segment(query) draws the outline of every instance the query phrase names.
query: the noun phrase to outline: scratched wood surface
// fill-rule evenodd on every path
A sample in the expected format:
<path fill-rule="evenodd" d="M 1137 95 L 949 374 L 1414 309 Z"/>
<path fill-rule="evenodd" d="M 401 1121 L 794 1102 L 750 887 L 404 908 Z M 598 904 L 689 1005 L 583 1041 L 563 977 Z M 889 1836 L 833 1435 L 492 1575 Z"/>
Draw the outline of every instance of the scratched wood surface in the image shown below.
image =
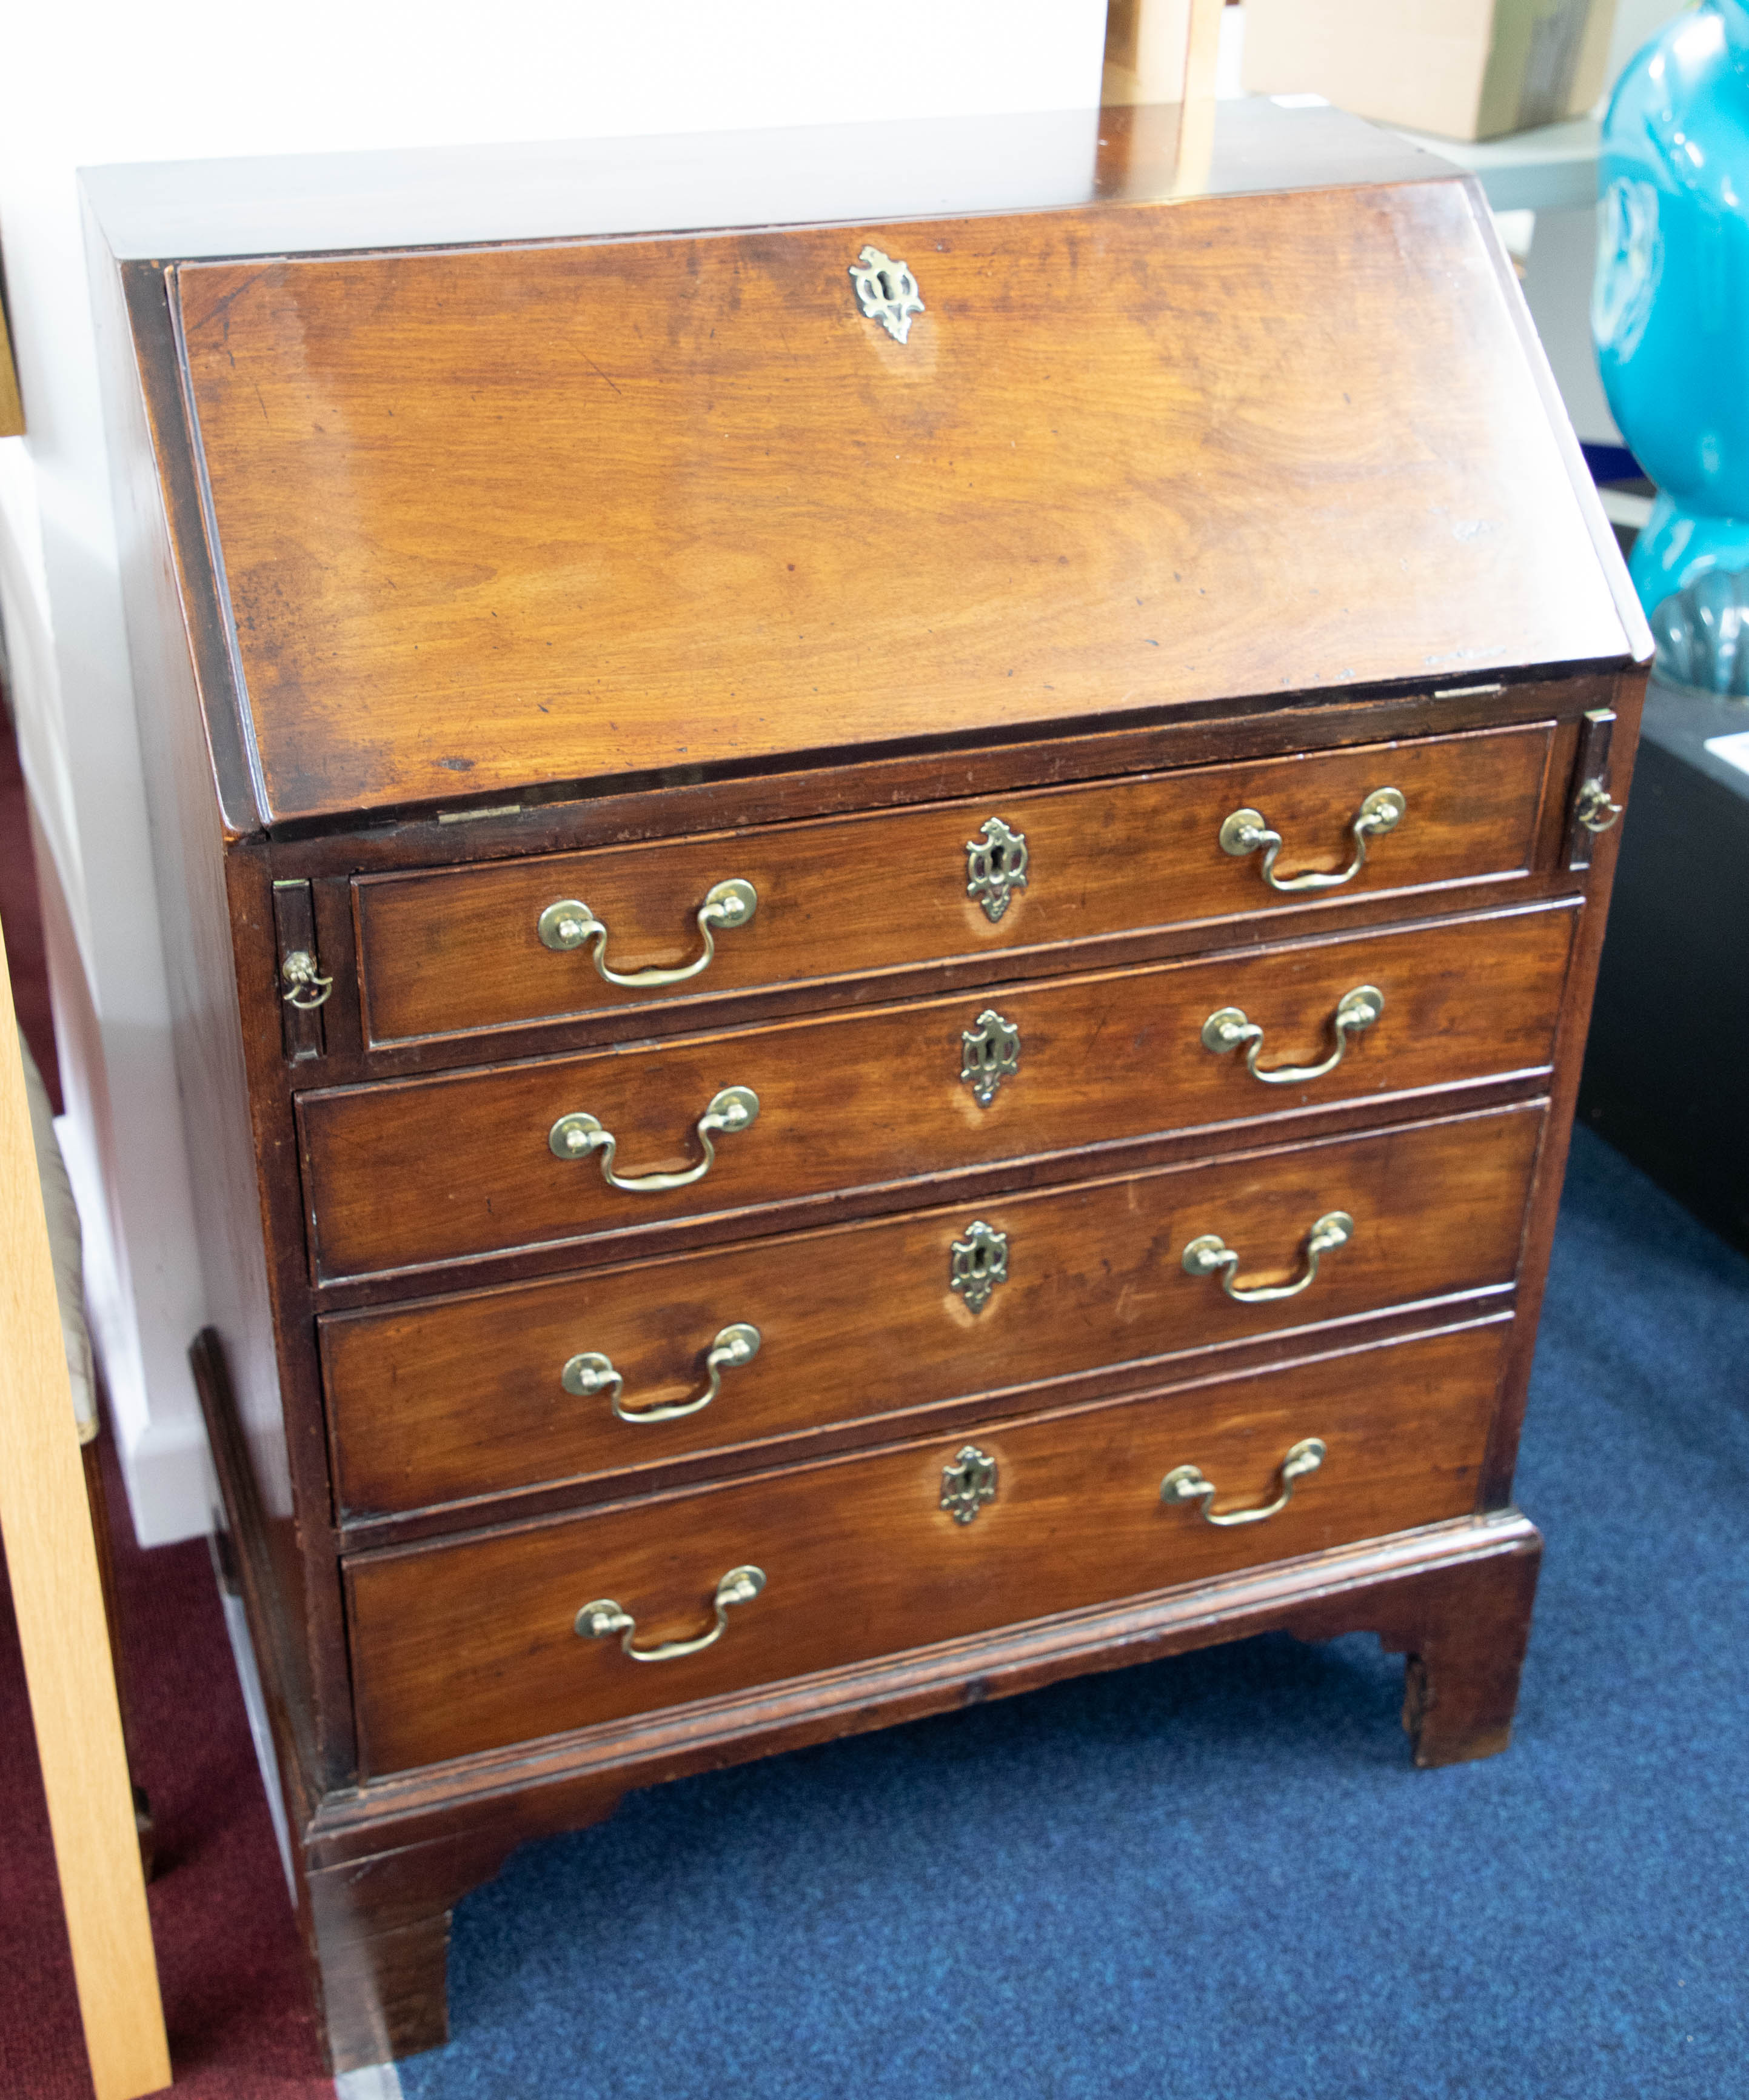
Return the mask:
<path fill-rule="evenodd" d="M 1165 1396 L 996 1423 L 970 1439 L 998 1467 L 996 1498 L 965 1524 L 939 1507 L 943 1472 L 967 1439 L 944 1437 L 458 1542 L 362 1558 L 347 1566 L 363 1758 L 368 1771 L 385 1771 L 911 1648 L 1459 1515 L 1473 1507 L 1506 1326 L 1477 1327 Z M 711 1596 L 721 1576 L 748 1563 L 768 1576 L 765 1594 L 732 1612 L 722 1639 L 693 1657 L 640 1668 L 612 1640 L 580 1639 L 572 1623 L 584 1604 L 610 1597 L 637 1618 L 640 1643 L 691 1638 L 712 1625 Z M 1311 1436 L 1327 1443 L 1328 1458 L 1277 1518 L 1234 1529 L 1208 1525 L 1194 1509 L 1163 1505 L 1159 1485 L 1173 1466 L 1195 1463 L 1220 1489 L 1217 1511 L 1271 1501 L 1287 1449 Z"/>
<path fill-rule="evenodd" d="M 437 1078 L 308 1092 L 298 1102 L 315 1257 L 325 1277 L 409 1266 L 879 1185 L 1322 1104 L 1541 1069 L 1548 1061 L 1575 913 L 1560 906 L 985 992 Z M 627 1177 L 688 1170 L 704 1157 L 694 1127 L 720 1088 L 752 1088 L 761 1109 L 750 1127 L 717 1137 L 715 1161 L 700 1179 L 667 1192 L 629 1192 L 607 1185 L 595 1157 L 555 1157 L 548 1133 L 561 1115 L 590 1113 L 616 1137 L 615 1171 Z M 1384 993 L 1384 1012 L 1322 1079 L 1270 1086 L 1200 1039 L 1211 1012 L 1236 1007 L 1265 1030 L 1260 1068 L 1307 1065 L 1329 1054 L 1334 1014 L 1345 994 L 1367 985 Z M 1019 1029 L 1018 1070 L 985 1103 L 963 1078 L 964 1039 L 988 1011 Z"/>
<path fill-rule="evenodd" d="M 1004 1236 L 1006 1276 L 974 1312 L 952 1286 L 952 1251 L 973 1219 L 970 1206 L 940 1210 L 578 1277 L 325 1320 L 322 1342 L 338 1498 L 347 1515 L 398 1511 L 594 1475 L 628 1473 L 693 1453 L 757 1464 L 761 1442 L 856 1418 L 895 1416 L 961 1395 L 1001 1392 L 1105 1365 L 1129 1365 L 1133 1388 L 1150 1362 L 1200 1348 L 1512 1282 L 1544 1110 L 1533 1105 L 983 1203 L 975 1215 Z M 1354 1219 L 1354 1234 L 1300 1296 L 1262 1304 L 1235 1303 L 1213 1277 L 1188 1275 L 1181 1255 L 1192 1237 L 1213 1230 L 1241 1253 L 1240 1286 L 1286 1283 L 1303 1273 L 1304 1244 L 1315 1220 L 1340 1208 Z M 601 1352 L 625 1379 L 621 1405 L 631 1413 L 691 1402 L 708 1390 L 704 1358 L 719 1330 L 740 1321 L 756 1326 L 762 1344 L 750 1363 L 722 1371 L 720 1392 L 701 1412 L 663 1423 L 619 1419 L 605 1391 L 585 1399 L 565 1391 L 560 1373 L 576 1352 Z"/>
<path fill-rule="evenodd" d="M 1345 750 L 825 823 L 417 875 L 360 879 L 356 889 L 361 999 L 373 1043 L 458 1034 L 613 1007 L 668 1005 L 699 992 L 757 988 L 1163 926 L 1253 915 L 1302 902 L 1336 910 L 1351 899 L 1523 872 L 1531 860 L 1552 730 L 1539 726 Z M 696 916 L 712 885 L 733 876 L 753 884 L 759 902 L 751 921 L 717 934 L 715 955 L 700 976 L 666 990 L 612 986 L 599 975 L 589 950 L 547 949 L 537 932 L 542 911 L 562 899 L 581 900 L 608 929 L 604 960 L 619 973 L 687 966 L 703 952 Z M 1351 827 L 1367 794 L 1391 785 L 1406 796 L 1408 811 L 1393 832 L 1370 842 L 1367 862 L 1342 889 L 1285 898 L 1262 881 L 1260 853 L 1239 859 L 1221 849 L 1220 825 L 1237 808 L 1254 807 L 1285 839 L 1277 874 L 1342 871 L 1354 858 Z M 992 816 L 1024 839 L 1024 885 L 1009 887 L 996 920 L 968 891 L 968 849 Z"/>
<path fill-rule="evenodd" d="M 1629 650 L 1473 200 L 1458 181 L 934 221 L 504 249 L 183 265 L 180 315 L 267 814 L 280 818 L 559 781 L 1156 710 L 1190 700 L 1625 657 Z M 859 312 L 846 267 L 866 244 L 911 262 L 926 303 L 903 345 Z"/>

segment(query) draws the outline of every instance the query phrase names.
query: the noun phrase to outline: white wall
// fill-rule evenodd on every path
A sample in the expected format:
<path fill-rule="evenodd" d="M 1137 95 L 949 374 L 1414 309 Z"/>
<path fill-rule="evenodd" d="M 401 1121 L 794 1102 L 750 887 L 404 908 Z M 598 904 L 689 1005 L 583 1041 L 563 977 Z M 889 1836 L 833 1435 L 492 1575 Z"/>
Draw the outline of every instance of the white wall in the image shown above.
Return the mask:
<path fill-rule="evenodd" d="M 25 768 L 71 910 L 99 1037 L 90 1068 L 63 1029 L 70 1154 L 84 1214 L 93 1315 L 140 1538 L 158 1543 L 205 1528 L 199 1422 L 183 1353 L 203 1315 L 120 598 L 74 177 L 80 165 L 158 159 L 604 136 L 1093 104 L 1098 96 L 1106 0 L 500 0 L 488 7 L 435 0 L 316 0 L 272 10 L 241 0 L 89 0 L 79 7 L 36 2 L 12 11 L 0 86 L 0 233 L 29 435 L 0 443 L 0 592 Z"/>

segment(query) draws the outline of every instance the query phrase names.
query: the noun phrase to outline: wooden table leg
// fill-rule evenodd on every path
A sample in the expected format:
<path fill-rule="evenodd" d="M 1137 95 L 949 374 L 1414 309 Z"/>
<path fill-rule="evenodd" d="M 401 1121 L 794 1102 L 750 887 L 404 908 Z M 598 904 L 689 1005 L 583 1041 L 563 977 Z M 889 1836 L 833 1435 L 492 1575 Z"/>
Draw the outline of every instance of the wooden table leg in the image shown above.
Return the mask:
<path fill-rule="evenodd" d="M 447 1954 L 453 1908 L 464 1893 L 496 1875 L 517 1842 L 514 1828 L 417 1845 L 308 1873 L 307 1894 L 329 2059 L 335 2071 L 361 2067 L 439 2046 L 448 2039 Z"/>
<path fill-rule="evenodd" d="M 1427 1768 L 1487 1758 L 1508 1747 L 1530 1627 L 1542 1550 L 1542 1538 L 1521 1514 L 1499 1513 L 1500 1549 L 1457 1558 L 1449 1566 L 1385 1584 L 1378 1590 L 1341 1595 L 1293 1614 L 1287 1628 L 1302 1639 L 1322 1640 L 1353 1631 L 1372 1630 L 1387 1652 L 1406 1657 L 1406 1696 L 1402 1716 L 1416 1766 Z"/>
<path fill-rule="evenodd" d="M 1401 1643 L 1406 1649 L 1406 1693 L 1402 1718 L 1417 1766 L 1426 1768 L 1486 1758 L 1508 1747 L 1528 1639 L 1540 1560 L 1539 1541 L 1537 1549 L 1477 1564 L 1447 1582 L 1421 1629 Z"/>
<path fill-rule="evenodd" d="M 87 1498 L 97 1556 L 102 1595 L 132 1793 L 143 1873 L 149 1882 L 155 1867 L 155 1828 L 148 1794 L 138 1780 L 139 1759 L 120 1630 L 120 1612 L 108 1498 L 97 1441 L 93 1436 L 81 1446 Z"/>

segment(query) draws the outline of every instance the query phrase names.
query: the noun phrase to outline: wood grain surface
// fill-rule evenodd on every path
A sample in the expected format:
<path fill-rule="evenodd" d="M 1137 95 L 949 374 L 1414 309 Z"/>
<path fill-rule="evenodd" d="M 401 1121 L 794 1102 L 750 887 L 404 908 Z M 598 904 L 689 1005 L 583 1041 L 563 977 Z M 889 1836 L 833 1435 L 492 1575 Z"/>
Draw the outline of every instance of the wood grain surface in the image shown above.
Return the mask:
<path fill-rule="evenodd" d="M 1025 986 L 448 1077 L 310 1092 L 299 1099 L 313 1252 L 324 1277 L 407 1267 L 837 1191 L 850 1191 L 1161 1132 L 1542 1068 L 1548 1062 L 1575 913 L 1557 906 Z M 621 1176 L 683 1171 L 704 1157 L 693 1128 L 720 1088 L 751 1088 L 762 1105 L 751 1127 L 718 1138 L 715 1162 L 699 1181 L 667 1193 L 629 1193 L 607 1185 L 594 1158 L 555 1158 L 548 1133 L 561 1115 L 587 1111 L 616 1136 Z M 1265 1028 L 1263 1068 L 1324 1057 L 1341 997 L 1364 984 L 1385 994 L 1384 1014 L 1320 1080 L 1270 1087 L 1200 1041 L 1212 1011 L 1236 1006 Z M 964 1034 L 994 1011 L 1020 1030 L 1019 1070 L 983 1106 L 961 1077 Z"/>
<path fill-rule="evenodd" d="M 360 878 L 356 886 L 361 998 L 367 1035 L 375 1043 L 458 1034 L 616 1007 L 661 1006 L 691 995 L 867 973 L 939 959 L 983 957 L 1049 942 L 1243 916 L 1522 873 L 1530 866 L 1553 730 L 1544 724 L 1467 736 L 1375 746 L 848 819 L 414 876 Z M 753 883 L 760 901 L 750 923 L 718 933 L 714 958 L 697 979 L 657 990 L 612 986 L 597 973 L 589 949 L 554 951 L 537 933 L 541 912 L 555 901 L 581 899 L 609 929 L 605 960 L 620 973 L 688 965 L 703 952 L 695 916 L 713 885 L 732 876 Z M 1219 846 L 1220 825 L 1235 809 L 1253 806 L 1285 840 L 1276 874 L 1342 871 L 1353 862 L 1352 826 L 1367 794 L 1396 786 L 1409 805 L 1397 830 L 1370 843 L 1367 865 L 1341 889 L 1285 898 L 1262 881 L 1260 853 L 1239 859 Z M 968 847 L 992 816 L 1025 836 L 1027 867 L 996 921 L 968 891 Z"/>
<path fill-rule="evenodd" d="M 133 2100 L 170 2084 L 170 2066 L 110 1642 L 78 1439 L 3 939 L 0 938 L 0 1536 L 15 1616 L 91 2081 L 96 2100 Z"/>
<path fill-rule="evenodd" d="M 1007 1238 L 1008 1276 L 976 1313 L 950 1287 L 952 1249 L 971 1220 L 969 1209 L 939 1210 L 528 1286 L 329 1319 L 320 1323 L 338 1500 L 345 1515 L 402 1511 L 567 1479 L 634 1472 L 688 1453 L 757 1464 L 761 1441 L 860 1418 L 896 1417 L 956 1396 L 1033 1388 L 1029 1404 L 1050 1405 L 1047 1381 L 1105 1365 L 1127 1365 L 1132 1387 L 1159 1361 L 1182 1352 L 1512 1282 L 1544 1111 L 1530 1105 L 995 1201 L 977 1213 Z M 1243 1255 L 1240 1285 L 1290 1281 L 1314 1220 L 1336 1208 L 1354 1217 L 1356 1233 L 1300 1297 L 1261 1304 L 1234 1303 L 1212 1277 L 1191 1277 L 1180 1259 L 1190 1238 L 1213 1229 Z M 573 1353 L 598 1351 L 623 1374 L 628 1410 L 682 1403 L 706 1391 L 705 1354 L 721 1329 L 742 1321 L 758 1327 L 762 1348 L 750 1364 L 724 1371 L 719 1395 L 701 1413 L 660 1423 L 621 1421 L 604 1394 L 582 1400 L 565 1391 L 559 1374 Z"/>
<path fill-rule="evenodd" d="M 1470 196 L 1456 181 L 1039 214 L 505 249 L 183 265 L 177 282 L 188 368 L 268 814 L 279 819 L 632 772 L 1112 717 L 1214 699 L 1624 658 L 1629 648 Z M 903 345 L 859 313 L 846 268 L 866 244 L 912 263 L 926 305 Z"/>
<path fill-rule="evenodd" d="M 998 1467 L 996 1498 L 965 1524 L 939 1507 L 943 1473 L 965 1439 L 942 1438 L 458 1542 L 355 1560 L 346 1568 L 364 1769 L 383 1772 L 855 1661 L 1459 1515 L 1472 1507 L 1506 1330 L 1491 1325 L 1306 1363 L 1291 1370 L 1129 1401 L 990 1425 L 972 1440 Z M 723 1639 L 695 1657 L 638 1666 L 615 1640 L 579 1638 L 572 1621 L 590 1600 L 612 1598 L 637 1620 L 638 1643 L 691 1638 L 712 1625 L 711 1597 L 721 1576 L 744 1563 L 765 1571 L 765 1593 L 731 1612 Z M 1209 1525 L 1193 1507 L 1166 1507 L 1159 1491 L 1168 1470 L 1191 1462 L 1217 1485 L 1217 1511 L 1270 1502 L 1287 1449 L 1310 1436 L 1325 1440 L 1328 1457 L 1279 1516 L 1234 1529 Z"/>
<path fill-rule="evenodd" d="M 351 1762 L 351 1702 L 326 1509 L 326 1458 L 316 1409 L 302 1406 L 281 1340 L 297 1317 L 284 1296 L 287 1241 L 298 1236 L 295 1135 L 284 1102 L 285 1042 L 267 852 L 261 839 L 227 837 L 233 826 L 256 829 L 254 799 L 229 800 L 223 782 L 241 792 L 208 673 L 219 619 L 208 546 L 199 526 L 183 402 L 161 379 L 174 347 L 163 271 L 97 280 L 95 319 L 104 353 L 108 439 L 133 686 L 147 732 L 141 742 L 179 1083 L 197 1162 L 190 1178 L 205 1317 L 221 1330 L 255 1483 L 252 1507 L 273 1562 L 272 1631 L 258 1623 L 254 1639 L 281 1645 L 297 1751 L 280 1767 L 294 1803 L 344 1774 Z M 150 369 L 161 381 L 141 393 L 141 374 Z"/>
<path fill-rule="evenodd" d="M 1602 704 L 1645 632 L 1476 187 L 1341 117 L 1223 104 L 1205 197 L 1170 197 L 1189 156 L 1176 112 L 1087 113 L 1085 155 L 1032 176 L 1014 146 L 1058 119 L 958 126 L 939 207 L 916 165 L 855 137 L 612 150 L 577 218 L 491 249 L 409 232 L 401 253 L 146 245 L 99 299 L 128 588 L 190 1127 L 208 1132 L 198 1193 L 214 1326 L 196 1348 L 284 1775 L 294 1861 L 337 2062 L 358 2064 L 441 2033 L 445 1911 L 520 1838 L 602 1815 L 625 1788 L 1273 1625 L 1318 1639 L 1365 1625 L 1411 1657 L 1418 1757 L 1438 1762 L 1504 1742 L 1535 1573 L 1535 1533 L 1503 1510 L 1614 840 L 1588 871 L 1561 859 L 1581 711 Z M 576 895 L 608 920 L 618 968 L 685 963 L 703 890 L 734 874 L 758 882 L 760 912 L 689 986 L 618 990 L 533 935 L 545 903 Z M 1410 811 L 1354 883 L 1318 899 L 1278 897 L 1214 837 L 1242 802 L 1285 833 L 1284 869 L 1340 867 L 1360 797 L 1400 787 Z M 688 1168 L 704 1103 L 727 1084 L 757 1088 L 762 1112 L 687 1189 L 629 1194 L 547 1149 L 559 1114 L 598 1114 L 628 1175 Z M 692 1392 L 717 1330 L 755 1321 L 762 1347 L 690 1421 L 633 1426 L 558 1386 L 569 1354 L 610 1353 L 634 1406 Z M 708 1652 L 648 1669 L 571 1630 L 580 1604 L 615 1595 L 651 1640 L 703 1631 L 716 1579 L 751 1559 L 772 1579 Z M 1199 1039 L 1217 1005 L 1264 1027 L 1265 1067 L 1323 1057 L 1340 997 L 1379 986 L 1385 1012 L 1326 1078 L 1265 1088 Z M 1294 1276 L 1314 1218 L 1340 1207 L 1358 1229 L 1301 1296 L 1245 1308 L 1181 1267 L 1187 1238 L 1219 1233 L 1252 1284 Z M 1315 1434 L 1331 1455 L 1279 1517 L 1230 1531 L 1159 1502 L 1165 1470 L 1199 1464 L 1231 1508 L 1266 1499 L 1288 1444 Z M 276 977 L 274 880 L 298 884 L 333 999 L 287 1035 Z M 1029 883 L 995 925 L 965 896 L 965 843 L 990 815 L 1027 833 Z M 866 241 L 910 262 L 926 302 L 903 346 L 857 311 L 846 266 Z M 840 171 L 828 226 L 731 211 L 778 163 Z M 1008 1235 L 1010 1275 L 979 1314 L 948 1290 L 947 1253 L 977 1217 Z M 987 1105 L 961 1079 L 962 1035 L 990 1006 L 1020 1030 L 1020 1062 Z M 998 1497 L 968 1526 L 940 1510 L 942 1467 L 974 1440 L 998 1462 Z"/>

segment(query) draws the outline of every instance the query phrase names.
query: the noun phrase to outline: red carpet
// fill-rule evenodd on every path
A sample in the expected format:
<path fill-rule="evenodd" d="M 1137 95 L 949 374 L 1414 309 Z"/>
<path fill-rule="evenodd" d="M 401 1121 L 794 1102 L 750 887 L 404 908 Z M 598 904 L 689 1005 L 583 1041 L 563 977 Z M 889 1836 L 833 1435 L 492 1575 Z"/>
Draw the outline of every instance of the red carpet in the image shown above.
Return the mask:
<path fill-rule="evenodd" d="M 157 1828 L 157 1867 L 150 1904 L 177 2093 L 190 2100 L 331 2100 L 333 2086 L 322 2073 L 301 1953 L 204 1541 L 142 1552 L 126 1534 L 116 1538 L 117 1575 L 136 1738 L 137 1777 L 150 1795 Z M 0 1766 L 8 1781 L 0 1876 L 0 2089 L 8 2100 L 91 2100 L 89 2082 L 9 1591 L 0 1600 Z M 117 1533 L 127 1534 L 125 1497 L 113 1458 L 105 1457 Z"/>

